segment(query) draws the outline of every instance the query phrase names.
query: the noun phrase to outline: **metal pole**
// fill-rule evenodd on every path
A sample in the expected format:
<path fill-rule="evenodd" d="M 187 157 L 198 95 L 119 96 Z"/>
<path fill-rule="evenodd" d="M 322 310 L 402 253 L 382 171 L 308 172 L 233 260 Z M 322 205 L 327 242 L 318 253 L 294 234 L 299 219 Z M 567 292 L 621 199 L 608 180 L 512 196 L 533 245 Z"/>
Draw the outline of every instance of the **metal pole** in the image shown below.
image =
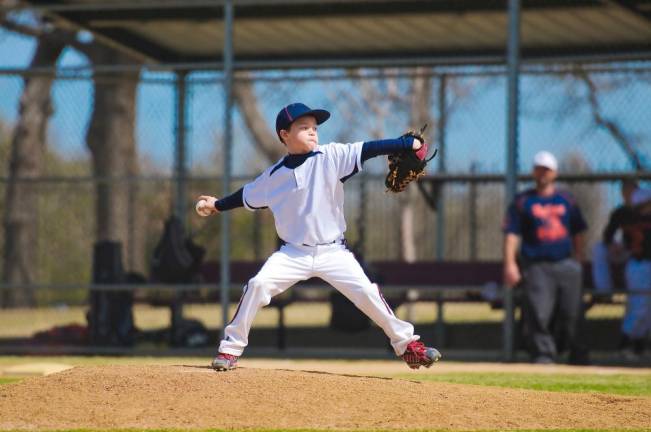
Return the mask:
<path fill-rule="evenodd" d="M 254 258 L 257 262 L 262 259 L 262 232 L 261 227 L 263 222 L 262 219 L 262 212 L 255 211 L 257 212 L 253 212 L 253 246 Z"/>
<path fill-rule="evenodd" d="M 440 76 L 438 99 L 438 109 L 439 115 L 438 134 L 437 138 L 438 142 L 438 169 L 440 175 L 446 172 L 445 150 L 446 128 L 447 115 L 446 114 L 446 88 L 447 76 L 444 74 Z M 436 257 L 438 261 L 443 261 L 445 253 L 445 216 L 444 183 L 438 182 L 437 211 L 436 236 Z"/>
<path fill-rule="evenodd" d="M 508 12 L 509 16 L 507 57 L 507 101 L 508 105 L 507 126 L 507 154 L 505 196 L 507 205 L 514 200 L 517 188 L 518 154 L 518 122 L 519 82 L 520 28 L 520 0 L 509 0 Z M 511 361 L 514 357 L 513 337 L 514 325 L 514 311 L 511 292 L 505 291 L 509 289 L 505 287 L 504 303 L 505 315 L 503 325 L 503 353 L 505 361 Z"/>
<path fill-rule="evenodd" d="M 477 212 L 477 201 L 478 197 L 477 192 L 477 182 L 473 180 L 470 182 L 469 189 L 469 210 L 470 208 L 469 217 L 469 257 L 471 261 L 476 261 L 477 257 L 477 234 L 478 230 L 477 227 L 478 223 Z M 478 167 L 477 162 L 473 161 L 470 170 L 473 175 L 477 173 Z"/>
<path fill-rule="evenodd" d="M 186 103 L 187 99 L 186 88 L 186 71 L 181 71 L 177 73 L 177 96 L 176 119 L 175 163 L 175 175 L 174 214 L 181 222 L 184 227 L 186 226 L 186 179 L 187 175 L 186 156 Z"/>
<path fill-rule="evenodd" d="M 233 98 L 232 94 L 233 76 L 233 25 L 234 13 L 232 0 L 227 0 L 224 4 L 224 45 L 223 49 L 224 75 L 224 110 L 223 172 L 222 196 L 227 196 L 230 192 L 230 188 L 232 169 L 232 112 Z M 221 333 L 223 338 L 225 328 L 228 324 L 229 316 L 230 266 L 230 212 L 223 212 L 221 216 L 221 292 L 222 320 L 223 324 Z"/>
<path fill-rule="evenodd" d="M 367 176 L 366 171 L 363 171 L 359 179 L 359 195 L 360 203 L 359 212 L 357 220 L 358 238 L 356 245 L 357 253 L 359 253 L 364 260 L 366 257 L 366 238 L 367 228 L 365 223 L 366 219 L 368 206 L 367 199 L 367 182 L 366 180 Z"/>
<path fill-rule="evenodd" d="M 186 165 L 186 100 L 187 96 L 186 91 L 186 71 L 179 71 L 177 74 L 176 114 L 175 149 L 175 165 L 174 170 L 175 174 L 174 191 L 174 205 L 173 214 L 177 217 L 184 228 L 186 227 L 186 178 L 187 174 Z M 183 316 L 183 306 L 180 291 L 174 290 L 172 304 L 170 309 L 171 317 L 171 321 L 170 342 L 173 344 L 177 343 L 175 335 Z"/>

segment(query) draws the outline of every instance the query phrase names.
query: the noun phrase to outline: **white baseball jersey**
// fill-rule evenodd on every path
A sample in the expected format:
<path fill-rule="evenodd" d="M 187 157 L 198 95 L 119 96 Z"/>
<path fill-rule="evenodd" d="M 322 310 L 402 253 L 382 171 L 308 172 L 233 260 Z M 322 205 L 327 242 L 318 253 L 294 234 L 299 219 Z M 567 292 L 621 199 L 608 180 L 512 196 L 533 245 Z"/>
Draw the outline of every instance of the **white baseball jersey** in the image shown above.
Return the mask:
<path fill-rule="evenodd" d="M 247 209 L 252 210 L 269 207 L 274 216 L 276 229 L 279 237 L 286 242 L 299 245 L 316 245 L 330 243 L 342 237 L 346 229 L 344 214 L 344 196 L 343 183 L 346 177 L 361 169 L 361 156 L 363 141 L 350 144 L 333 143 L 323 146 L 318 146 L 301 165 L 293 169 L 284 165 L 285 158 L 266 170 L 252 182 L 243 187 L 243 203 Z"/>
<path fill-rule="evenodd" d="M 397 318 L 383 297 L 378 286 L 370 281 L 352 253 L 340 241 L 346 228 L 344 216 L 344 181 L 362 168 L 361 157 L 363 142 L 349 144 L 332 144 L 317 147 L 313 152 L 299 157 L 303 163 L 292 168 L 285 158 L 265 171 L 254 181 L 243 188 L 243 204 L 249 210 L 269 207 L 273 213 L 278 236 L 287 243 L 269 257 L 259 272 L 247 282 L 234 317 L 225 329 L 225 337 L 220 344 L 218 352 L 240 356 L 247 345 L 249 332 L 257 311 L 270 303 L 272 297 L 281 293 L 299 281 L 318 277 L 335 287 L 376 323 L 388 336 L 396 354 L 402 355 L 410 342 L 420 339 L 411 324 Z"/>

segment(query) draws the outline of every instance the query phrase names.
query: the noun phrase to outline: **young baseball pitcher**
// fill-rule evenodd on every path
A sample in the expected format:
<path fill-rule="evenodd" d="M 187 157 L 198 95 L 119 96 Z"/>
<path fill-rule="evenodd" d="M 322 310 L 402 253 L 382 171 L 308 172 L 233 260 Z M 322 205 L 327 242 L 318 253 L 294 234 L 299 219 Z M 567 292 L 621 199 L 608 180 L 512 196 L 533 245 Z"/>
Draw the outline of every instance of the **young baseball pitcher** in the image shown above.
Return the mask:
<path fill-rule="evenodd" d="M 203 217 L 242 206 L 251 211 L 269 208 L 273 214 L 278 235 L 282 241 L 282 247 L 269 257 L 259 272 L 246 284 L 234 317 L 225 329 L 225 337 L 220 343 L 217 355 L 212 362 L 212 367 L 218 371 L 234 369 L 247 344 L 251 325 L 258 310 L 269 304 L 272 297 L 281 293 L 299 281 L 319 277 L 339 290 L 380 327 L 389 338 L 394 351 L 414 370 L 422 366 L 429 367 L 442 356 L 435 348 L 426 347 L 415 334 L 413 325 L 397 318 L 383 297 L 377 285 L 370 281 L 345 243 L 344 194 L 343 183 L 362 169 L 364 161 L 376 156 L 413 151 L 420 160 L 425 160 L 428 145 L 408 133 L 397 139 L 346 144 L 334 143 L 319 146 L 317 127 L 330 117 L 330 113 L 321 109 L 312 109 L 301 103 L 293 103 L 281 109 L 276 118 L 276 131 L 288 154 L 234 194 L 221 199 L 210 196 L 200 196 L 195 209 Z"/>

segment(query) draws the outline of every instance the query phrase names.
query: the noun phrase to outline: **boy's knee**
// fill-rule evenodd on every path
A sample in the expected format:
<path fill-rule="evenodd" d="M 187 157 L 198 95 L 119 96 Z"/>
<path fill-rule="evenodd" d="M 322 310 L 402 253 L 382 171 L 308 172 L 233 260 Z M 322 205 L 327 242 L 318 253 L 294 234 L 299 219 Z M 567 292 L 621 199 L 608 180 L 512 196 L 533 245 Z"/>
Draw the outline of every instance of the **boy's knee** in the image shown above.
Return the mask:
<path fill-rule="evenodd" d="M 270 303 L 271 299 L 271 296 L 269 292 L 269 283 L 262 277 L 257 276 L 249 280 L 248 285 L 248 289 L 252 291 L 255 295 L 255 297 L 260 299 L 261 303 L 265 305 Z"/>

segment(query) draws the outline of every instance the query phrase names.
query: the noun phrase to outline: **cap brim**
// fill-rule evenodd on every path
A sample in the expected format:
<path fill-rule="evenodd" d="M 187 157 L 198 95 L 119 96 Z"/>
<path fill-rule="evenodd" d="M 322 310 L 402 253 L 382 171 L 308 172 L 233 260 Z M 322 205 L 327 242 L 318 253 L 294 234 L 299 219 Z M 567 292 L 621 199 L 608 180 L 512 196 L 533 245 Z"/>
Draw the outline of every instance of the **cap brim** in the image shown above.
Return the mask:
<path fill-rule="evenodd" d="M 315 117 L 317 124 L 321 124 L 328 120 L 330 116 L 330 114 L 328 111 L 320 109 L 314 109 L 300 115 L 298 118 L 306 116 L 311 116 Z"/>

